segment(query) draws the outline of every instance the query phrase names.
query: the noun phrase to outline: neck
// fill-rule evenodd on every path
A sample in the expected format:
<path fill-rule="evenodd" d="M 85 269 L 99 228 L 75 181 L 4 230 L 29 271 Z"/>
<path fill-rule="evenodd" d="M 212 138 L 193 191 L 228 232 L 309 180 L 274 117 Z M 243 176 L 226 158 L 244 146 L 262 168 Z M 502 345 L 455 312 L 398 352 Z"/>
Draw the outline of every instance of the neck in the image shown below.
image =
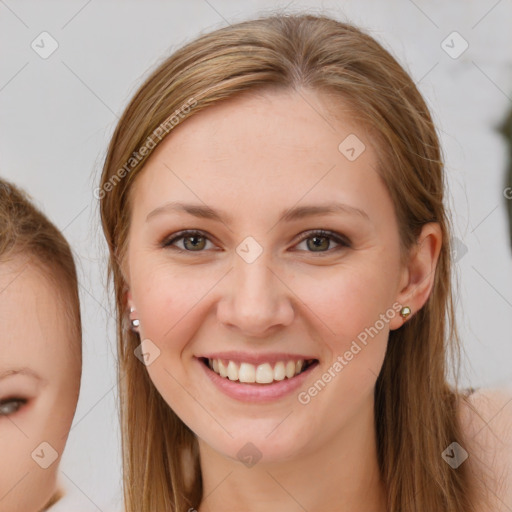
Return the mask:
<path fill-rule="evenodd" d="M 239 462 L 219 454 L 199 439 L 199 443 L 203 488 L 203 499 L 197 512 L 229 512 L 243 510 L 249 512 L 266 512 L 270 509 L 285 512 L 304 510 L 311 512 L 324 512 L 331 509 L 340 512 L 358 512 L 362 510 L 385 511 L 385 492 L 378 468 L 373 409 L 373 393 L 354 418 L 342 430 L 323 437 L 321 446 L 316 446 L 308 452 L 301 452 L 295 459 L 268 463 L 260 462 L 249 468 Z"/>

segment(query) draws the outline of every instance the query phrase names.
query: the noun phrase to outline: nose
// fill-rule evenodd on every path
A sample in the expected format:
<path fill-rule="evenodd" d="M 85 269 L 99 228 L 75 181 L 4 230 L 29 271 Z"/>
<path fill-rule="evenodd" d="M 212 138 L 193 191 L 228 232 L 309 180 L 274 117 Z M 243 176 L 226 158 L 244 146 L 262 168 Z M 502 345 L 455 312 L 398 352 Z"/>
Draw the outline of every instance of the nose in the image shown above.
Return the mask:
<path fill-rule="evenodd" d="M 294 303 L 298 300 L 288 285 L 286 276 L 276 268 L 272 268 L 271 263 L 264 252 L 254 261 L 250 263 L 235 254 L 233 267 L 223 284 L 222 293 L 217 309 L 217 318 L 225 326 L 238 329 L 241 335 L 257 337 L 265 337 L 275 330 L 290 325 L 294 317 Z"/>

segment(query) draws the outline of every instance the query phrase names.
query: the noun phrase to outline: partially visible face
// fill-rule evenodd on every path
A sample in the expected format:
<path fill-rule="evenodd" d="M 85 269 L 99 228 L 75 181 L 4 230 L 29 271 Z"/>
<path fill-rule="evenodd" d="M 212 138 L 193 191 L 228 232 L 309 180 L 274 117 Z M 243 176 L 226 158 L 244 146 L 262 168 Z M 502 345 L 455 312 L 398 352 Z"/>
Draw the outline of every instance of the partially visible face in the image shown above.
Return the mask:
<path fill-rule="evenodd" d="M 327 112 L 327 98 L 308 91 L 241 96 L 202 111 L 176 128 L 158 147 L 133 185 L 131 198 L 132 210 L 125 270 L 130 291 L 129 304 L 136 308 L 141 340 L 145 340 L 149 375 L 166 402 L 206 445 L 233 459 L 248 441 L 258 448 L 264 461 L 291 459 L 316 449 L 343 430 L 372 400 L 375 382 L 383 363 L 389 331 L 402 325 L 395 303 L 401 280 L 398 228 L 390 195 L 377 173 L 376 146 L 371 136 L 340 110 L 335 119 Z M 318 360 L 318 364 L 299 377 L 300 385 L 284 395 L 265 401 L 236 397 L 221 390 L 212 380 L 212 373 L 199 358 L 222 352 L 236 352 L 240 359 L 284 353 Z M 330 203 L 343 203 L 364 212 L 342 211 L 279 220 L 283 212 L 296 207 L 321 206 Z M 166 205 L 177 201 L 222 211 L 223 222 L 170 209 Z M 275 384 L 231 384 L 230 376 L 223 381 L 233 390 L 269 388 Z M 307 391 L 328 371 L 334 376 L 320 392 Z M 198 230 L 199 235 L 182 237 L 182 230 Z M 322 228 L 333 236 L 317 233 Z"/>
<path fill-rule="evenodd" d="M 49 284 L 37 267 L 19 259 L 12 262 L 0 264 L 0 370 L 0 508 L 1 512 L 39 512 L 56 490 L 58 466 L 71 425 L 77 402 L 80 383 L 80 367 L 79 358 L 75 356 L 77 349 L 77 340 L 70 338 L 68 322 L 54 285 Z"/>

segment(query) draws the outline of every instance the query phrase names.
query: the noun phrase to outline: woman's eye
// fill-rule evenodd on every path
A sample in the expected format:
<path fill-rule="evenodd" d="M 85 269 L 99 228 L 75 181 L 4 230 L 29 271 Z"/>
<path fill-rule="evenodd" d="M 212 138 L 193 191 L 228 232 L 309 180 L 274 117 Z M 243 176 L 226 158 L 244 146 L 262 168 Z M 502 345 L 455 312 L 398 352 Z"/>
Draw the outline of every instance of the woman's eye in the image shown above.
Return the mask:
<path fill-rule="evenodd" d="M 306 242 L 306 247 L 313 250 L 310 252 L 331 252 L 334 250 L 338 250 L 344 247 L 347 248 L 351 246 L 348 240 L 333 232 L 321 230 L 307 232 L 300 243 Z M 330 246 L 333 241 L 339 246 L 331 249 Z"/>
<path fill-rule="evenodd" d="M 0 401 L 0 416 L 8 416 L 18 411 L 22 406 L 26 404 L 27 400 L 14 398 L 12 399 Z"/>
<path fill-rule="evenodd" d="M 205 248 L 205 241 L 209 239 L 200 232 L 196 231 L 185 231 L 177 236 L 163 243 L 163 247 L 170 247 L 178 250 L 182 252 L 201 252 L 201 250 Z M 174 246 L 178 241 L 183 241 L 183 248 Z"/>
<path fill-rule="evenodd" d="M 300 241 L 299 244 L 305 241 L 308 252 L 329 252 L 345 247 L 350 247 L 350 242 L 341 236 L 333 232 L 321 230 L 307 232 Z M 184 252 L 201 252 L 206 248 L 207 242 L 211 242 L 201 231 L 184 231 L 173 238 L 163 242 L 162 246 Z M 333 249 L 329 248 L 332 242 L 337 243 L 339 247 Z M 182 248 L 175 245 L 179 242 L 183 242 Z"/>

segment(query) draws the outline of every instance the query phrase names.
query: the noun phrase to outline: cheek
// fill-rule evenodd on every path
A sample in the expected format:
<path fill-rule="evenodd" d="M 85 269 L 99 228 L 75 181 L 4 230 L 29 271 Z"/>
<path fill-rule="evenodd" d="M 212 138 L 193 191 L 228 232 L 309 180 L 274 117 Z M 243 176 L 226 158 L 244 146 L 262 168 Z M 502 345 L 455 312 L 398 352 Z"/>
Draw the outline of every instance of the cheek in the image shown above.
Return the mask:
<path fill-rule="evenodd" d="M 319 331 L 325 333 L 325 339 L 344 340 L 355 338 L 366 328 L 371 328 L 379 318 L 381 314 L 388 312 L 388 316 L 394 315 L 394 310 L 389 311 L 392 302 L 391 283 L 389 276 L 379 265 L 366 265 L 340 267 L 310 275 L 306 278 L 302 276 L 295 276 L 293 283 L 293 291 L 307 307 L 304 311 L 310 310 L 309 317 L 313 321 L 315 316 Z"/>
<path fill-rule="evenodd" d="M 140 322 L 140 332 L 141 338 L 148 338 L 154 341 L 165 339 L 176 338 L 175 333 L 187 325 L 191 325 L 191 318 L 195 318 L 204 303 L 208 301 L 207 293 L 219 280 L 215 271 L 203 272 L 196 268 L 192 269 L 184 268 L 177 270 L 169 265 L 156 267 L 151 271 L 146 271 L 132 274 L 132 295 Z"/>
<path fill-rule="evenodd" d="M 305 315 L 310 323 L 314 323 L 323 336 L 344 339 L 357 336 L 361 331 L 372 326 L 391 306 L 393 272 L 382 272 L 391 264 L 378 257 L 351 259 L 347 264 L 334 267 L 314 267 L 306 273 L 296 269 L 280 276 L 292 291 L 288 299 L 297 303 L 297 315 Z M 160 263 L 153 265 L 140 265 L 136 260 L 131 273 L 131 288 L 141 326 L 140 331 L 141 339 L 148 338 L 154 341 L 168 339 L 184 339 L 183 334 L 191 329 L 199 329 L 204 318 L 207 306 L 211 300 L 222 300 L 216 293 L 215 287 L 222 279 L 226 269 L 190 267 L 183 266 L 179 269 Z"/>
<path fill-rule="evenodd" d="M 18 428 L 8 419 L 4 418 L 0 421 L 0 472 L 0 497 L 4 497 L 1 501 L 1 510 L 22 510 L 33 511 L 40 510 L 48 501 L 55 491 L 56 487 L 59 458 L 55 459 L 54 453 L 50 450 L 43 448 L 37 450 L 42 439 L 50 439 L 50 443 L 60 455 L 62 451 L 62 443 L 48 437 L 41 427 L 45 422 L 47 418 L 41 418 L 34 409 L 23 414 L 16 415 L 13 419 Z"/>
<path fill-rule="evenodd" d="M 387 264 L 367 261 L 356 265 L 341 266 L 328 272 L 324 269 L 315 275 L 295 277 L 293 284 L 293 290 L 306 306 L 301 309 L 316 333 L 325 345 L 330 361 L 326 361 L 326 370 L 332 375 L 339 377 L 330 389 L 343 389 L 343 395 L 358 397 L 365 391 L 370 391 L 381 369 L 386 351 L 390 322 L 398 313 L 392 306 L 392 273 L 381 271 Z"/>

